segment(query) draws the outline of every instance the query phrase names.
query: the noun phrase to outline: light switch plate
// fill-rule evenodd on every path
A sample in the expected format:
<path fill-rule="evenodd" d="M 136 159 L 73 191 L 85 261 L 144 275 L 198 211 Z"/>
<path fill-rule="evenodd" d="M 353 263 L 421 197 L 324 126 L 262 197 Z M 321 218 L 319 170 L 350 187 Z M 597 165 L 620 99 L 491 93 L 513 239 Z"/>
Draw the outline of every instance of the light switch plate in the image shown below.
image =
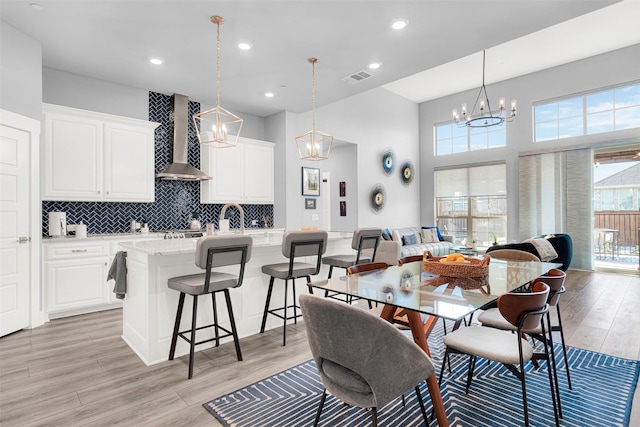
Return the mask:
<path fill-rule="evenodd" d="M 318 221 L 319 219 L 319 215 L 317 214 L 312 214 L 311 218 L 313 222 L 314 221 Z"/>

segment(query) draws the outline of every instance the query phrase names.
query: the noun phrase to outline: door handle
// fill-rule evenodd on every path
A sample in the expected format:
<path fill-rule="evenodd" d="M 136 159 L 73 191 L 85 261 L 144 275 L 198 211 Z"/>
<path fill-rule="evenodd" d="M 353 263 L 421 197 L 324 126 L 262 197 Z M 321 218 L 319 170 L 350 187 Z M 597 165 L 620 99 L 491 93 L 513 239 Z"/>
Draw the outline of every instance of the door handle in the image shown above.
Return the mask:
<path fill-rule="evenodd" d="M 29 237 L 19 237 L 17 241 L 19 243 L 26 243 L 31 241 L 31 238 Z"/>

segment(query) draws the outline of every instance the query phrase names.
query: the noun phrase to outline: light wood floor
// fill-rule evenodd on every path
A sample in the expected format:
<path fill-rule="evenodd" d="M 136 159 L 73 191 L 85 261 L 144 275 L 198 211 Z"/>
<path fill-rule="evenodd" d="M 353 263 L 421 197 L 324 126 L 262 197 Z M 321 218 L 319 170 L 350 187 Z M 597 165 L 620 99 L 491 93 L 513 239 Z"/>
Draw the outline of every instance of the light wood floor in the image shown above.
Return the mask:
<path fill-rule="evenodd" d="M 57 426 L 113 425 L 158 426 L 180 425 L 189 426 L 220 425 L 201 405 L 205 402 L 309 359 L 310 355 L 303 324 L 289 327 L 287 347 L 281 347 L 281 328 L 241 340 L 244 362 L 237 362 L 232 344 L 199 352 L 196 356 L 194 378 L 187 381 L 187 357 L 149 367 L 145 366 L 120 338 L 121 328 L 121 310 L 103 312 L 55 320 L 39 328 L 19 332 L 0 339 L 0 423 L 3 427 L 40 425 Z M 567 292 L 561 299 L 565 329 L 569 345 L 632 359 L 640 359 L 640 336 L 636 328 L 640 321 L 640 276 L 570 271 L 566 282 Z M 640 398 L 636 390 L 631 425 L 640 425 Z"/>

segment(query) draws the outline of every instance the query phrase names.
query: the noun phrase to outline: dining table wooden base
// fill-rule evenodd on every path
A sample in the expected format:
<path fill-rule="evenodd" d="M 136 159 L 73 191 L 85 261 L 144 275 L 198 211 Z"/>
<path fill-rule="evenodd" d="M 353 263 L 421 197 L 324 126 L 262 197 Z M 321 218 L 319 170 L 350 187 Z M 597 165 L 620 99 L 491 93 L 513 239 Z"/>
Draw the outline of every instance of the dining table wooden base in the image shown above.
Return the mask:
<path fill-rule="evenodd" d="M 429 316 L 423 324 L 420 313 L 412 310 L 400 309 L 391 305 L 385 305 L 381 313 L 381 317 L 391 323 L 397 323 L 397 317 L 399 311 L 405 316 L 409 327 L 412 333 L 415 343 L 424 350 L 427 355 L 431 357 L 430 351 L 428 345 L 427 338 L 435 325 L 438 318 L 434 316 Z M 427 385 L 432 402 L 438 425 L 442 427 L 449 426 L 438 383 L 435 373 L 426 378 Z"/>

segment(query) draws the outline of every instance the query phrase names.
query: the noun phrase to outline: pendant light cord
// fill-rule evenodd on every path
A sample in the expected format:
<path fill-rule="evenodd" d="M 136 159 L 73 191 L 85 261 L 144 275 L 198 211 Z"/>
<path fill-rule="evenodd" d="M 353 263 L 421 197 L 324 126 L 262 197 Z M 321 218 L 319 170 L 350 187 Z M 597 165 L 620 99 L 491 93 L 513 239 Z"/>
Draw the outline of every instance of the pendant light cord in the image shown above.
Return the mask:
<path fill-rule="evenodd" d="M 220 60 L 220 53 L 221 49 L 220 36 L 220 26 L 221 22 L 218 21 L 217 23 L 217 102 L 218 108 L 221 103 L 220 101 L 221 97 L 221 83 Z"/>

